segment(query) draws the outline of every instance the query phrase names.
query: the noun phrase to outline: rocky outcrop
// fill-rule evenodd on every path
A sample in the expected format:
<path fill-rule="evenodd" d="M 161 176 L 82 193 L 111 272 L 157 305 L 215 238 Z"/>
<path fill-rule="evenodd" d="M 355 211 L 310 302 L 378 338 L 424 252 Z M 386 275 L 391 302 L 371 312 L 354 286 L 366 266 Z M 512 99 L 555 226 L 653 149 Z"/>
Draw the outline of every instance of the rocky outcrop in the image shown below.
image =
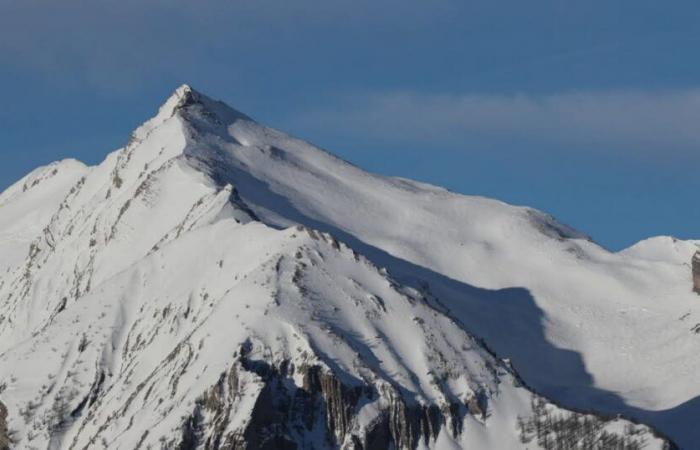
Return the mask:
<path fill-rule="evenodd" d="M 296 366 L 289 360 L 273 365 L 265 361 L 251 360 L 243 352 L 229 370 L 221 375 L 219 382 L 201 396 L 190 416 L 185 419 L 178 442 L 171 442 L 173 448 L 188 450 L 197 448 L 243 450 L 273 449 L 292 450 L 307 448 L 331 448 L 353 450 L 376 450 L 389 448 L 414 449 L 422 442 L 433 443 L 444 426 L 454 435 L 460 434 L 464 416 L 475 410 L 475 404 L 421 405 L 406 398 L 393 386 L 349 385 L 341 381 L 335 374 L 316 364 L 301 364 Z M 225 430 L 240 396 L 239 371 L 251 372 L 259 377 L 263 387 L 258 395 L 249 420 L 244 429 L 231 432 Z M 382 406 L 378 417 L 366 427 L 358 426 L 358 413 L 361 405 L 374 402 Z M 294 380 L 301 380 L 300 386 Z"/>
<path fill-rule="evenodd" d="M 192 414 L 183 421 L 181 437 L 168 445 L 179 450 L 207 449 L 250 450 L 299 450 L 309 448 L 351 450 L 383 450 L 389 448 L 411 450 L 433 445 L 442 430 L 454 437 L 459 437 L 466 416 L 470 414 L 483 423 L 488 417 L 486 399 L 476 396 L 463 404 L 459 402 L 443 405 L 425 405 L 410 401 L 399 389 L 392 386 L 362 383 L 350 386 L 325 367 L 315 364 L 295 364 L 288 360 L 273 364 L 260 360 L 250 360 L 243 350 L 230 369 L 221 375 L 219 381 L 200 397 Z M 575 447 L 592 450 L 618 449 L 625 450 L 642 450 L 648 437 L 646 427 L 630 423 L 613 432 L 608 428 L 611 420 L 594 415 L 561 411 L 541 397 L 532 396 L 532 416 L 518 419 L 518 430 L 523 444 L 551 450 L 562 450 Z M 262 386 L 244 429 L 227 432 L 227 425 L 245 388 L 239 378 L 246 372 L 256 374 Z M 378 404 L 379 414 L 369 424 L 359 425 L 359 408 L 370 403 Z M 665 448 L 676 448 L 669 442 Z"/>
<path fill-rule="evenodd" d="M 692 266 L 693 288 L 694 292 L 700 294 L 700 250 L 693 255 L 692 261 Z"/>
<path fill-rule="evenodd" d="M 385 386 L 379 388 L 370 385 L 348 386 L 336 376 L 317 365 L 303 365 L 296 367 L 286 362 L 275 368 L 261 362 L 253 364 L 246 362 L 248 369 L 257 370 L 264 380 L 266 386 L 257 401 L 249 424 L 245 432 L 245 449 L 271 448 L 288 449 L 307 448 L 313 441 L 313 436 L 324 436 L 325 446 L 329 448 L 344 448 L 358 450 L 367 450 L 393 448 L 402 449 L 416 449 L 420 441 L 433 442 L 443 427 L 447 426 L 453 434 L 461 433 L 461 423 L 468 410 L 466 405 L 454 404 L 441 406 L 417 404 L 404 397 L 396 388 Z M 376 401 L 383 406 L 378 417 L 366 431 L 357 426 L 358 405 Z M 303 380 L 302 386 L 298 387 L 293 384 L 291 377 L 295 374 Z"/>
<path fill-rule="evenodd" d="M 616 432 L 611 432 L 604 429 L 606 421 L 598 416 L 582 414 L 556 413 L 549 409 L 546 401 L 541 398 L 533 398 L 532 403 L 533 416 L 526 420 L 519 418 L 518 425 L 520 432 L 521 442 L 526 445 L 537 445 L 541 448 L 549 450 L 566 450 L 574 448 L 585 450 L 605 450 L 609 449 L 630 450 L 643 450 L 646 446 L 646 437 L 644 431 L 636 425 L 629 423 Z M 676 449 L 675 445 L 668 443 L 665 448 L 669 450 Z"/>
<path fill-rule="evenodd" d="M 7 410 L 4 404 L 0 401 L 0 450 L 10 450 L 11 438 L 10 440 L 9 432 L 7 426 Z"/>

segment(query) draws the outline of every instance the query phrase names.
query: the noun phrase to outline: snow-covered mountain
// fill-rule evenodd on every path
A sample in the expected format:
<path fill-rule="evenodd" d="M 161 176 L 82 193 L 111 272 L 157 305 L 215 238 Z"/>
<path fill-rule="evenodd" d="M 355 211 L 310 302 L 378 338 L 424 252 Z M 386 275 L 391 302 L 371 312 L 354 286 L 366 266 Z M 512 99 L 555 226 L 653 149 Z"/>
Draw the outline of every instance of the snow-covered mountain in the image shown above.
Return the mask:
<path fill-rule="evenodd" d="M 462 196 L 429 185 L 370 174 L 311 145 L 264 126 L 184 85 L 167 100 L 156 116 L 136 130 L 128 144 L 92 168 L 71 159 L 37 169 L 0 195 L 0 448 L 75 449 L 85 448 L 378 449 L 450 448 L 546 449 L 668 448 L 671 444 L 651 429 L 614 416 L 619 413 L 653 426 L 685 448 L 694 448 L 700 434 L 691 423 L 698 412 L 700 349 L 700 297 L 693 292 L 692 258 L 699 244 L 658 237 L 612 254 L 544 213 L 483 198 Z"/>

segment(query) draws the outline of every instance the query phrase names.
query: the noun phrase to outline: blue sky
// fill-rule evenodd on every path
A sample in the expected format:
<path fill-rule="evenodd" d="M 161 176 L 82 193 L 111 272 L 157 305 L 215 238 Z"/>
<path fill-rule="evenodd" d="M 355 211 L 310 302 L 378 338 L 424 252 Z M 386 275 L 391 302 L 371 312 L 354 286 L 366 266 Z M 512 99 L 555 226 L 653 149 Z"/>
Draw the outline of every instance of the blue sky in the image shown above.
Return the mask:
<path fill-rule="evenodd" d="M 3 91 L 0 112 L 0 189 L 36 166 L 68 156 L 96 164 L 110 151 L 124 144 L 130 131 L 149 116 L 176 86 L 185 82 L 266 123 L 317 144 L 369 170 L 431 182 L 463 193 L 485 195 L 545 210 L 612 249 L 620 249 L 640 239 L 661 234 L 700 239 L 700 57 L 700 6 L 697 2 L 603 1 L 470 1 L 435 0 L 217 1 L 151 0 L 94 1 L 0 0 L 0 81 Z"/>

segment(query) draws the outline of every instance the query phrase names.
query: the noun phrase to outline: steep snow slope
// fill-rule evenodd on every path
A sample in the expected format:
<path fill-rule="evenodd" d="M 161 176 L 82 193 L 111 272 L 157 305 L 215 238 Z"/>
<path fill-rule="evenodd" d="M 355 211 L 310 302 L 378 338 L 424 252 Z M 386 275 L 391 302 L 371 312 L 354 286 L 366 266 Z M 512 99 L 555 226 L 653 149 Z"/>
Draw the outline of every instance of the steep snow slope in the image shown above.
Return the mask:
<path fill-rule="evenodd" d="M 440 302 L 425 284 L 418 289 L 402 285 L 385 270 L 330 235 L 303 226 L 271 227 L 267 224 L 294 223 L 293 209 L 254 179 L 245 162 L 235 158 L 235 150 L 251 145 L 250 138 L 282 139 L 282 135 L 260 127 L 241 114 L 182 87 L 166 102 L 157 116 L 135 131 L 128 145 L 91 169 L 71 160 L 38 170 L 0 196 L 0 365 L 0 447 L 49 449 L 136 448 L 337 448 L 356 449 L 405 448 L 667 448 L 646 426 L 565 411 L 525 388 L 508 365 L 495 357 L 455 319 L 443 313 Z M 249 147 L 274 163 L 285 154 L 273 147 Z M 247 203 L 237 185 L 266 201 Z M 389 180 L 397 189 L 438 190 Z M 280 177 L 292 174 L 280 163 Z M 242 126 L 227 135 L 228 124 Z"/>
<path fill-rule="evenodd" d="M 164 448 L 230 445 L 246 448 L 278 448 L 295 441 L 302 448 L 327 448 L 326 427 L 337 443 L 351 449 L 373 440 L 383 449 L 391 441 L 382 435 L 384 426 L 403 449 L 430 444 L 439 448 L 522 448 L 516 417 L 532 418 L 532 395 L 518 385 L 509 372 L 445 316 L 435 314 L 416 292 L 397 287 L 384 275 L 346 247 L 310 230 L 294 229 L 278 232 L 254 223 L 237 228 L 230 218 L 187 234 L 102 285 L 61 314 L 45 332 L 3 354 L 0 370 L 11 379 L 2 398 L 11 414 L 9 426 L 21 446 L 40 448 Z M 268 439 L 276 419 L 284 429 L 272 446 L 256 445 Z M 269 410 L 292 402 L 289 418 L 274 417 Z M 637 426 L 633 439 L 646 438 L 652 448 L 661 444 Z M 622 422 L 614 421 L 604 426 L 609 432 L 623 431 Z"/>
<path fill-rule="evenodd" d="M 10 266 L 15 265 L 25 257 L 27 245 L 48 223 L 53 212 L 77 180 L 86 173 L 87 167 L 75 160 L 66 160 L 35 170 L 11 187 L 0 194 L 0 252 L 3 256 L 0 260 L 0 272 L 6 272 Z"/>
<path fill-rule="evenodd" d="M 682 419 L 697 408 L 693 400 L 699 395 L 700 350 L 698 297 L 691 291 L 690 259 L 697 243 L 649 242 L 617 254 L 606 251 L 584 236 L 538 211 L 483 198 L 463 196 L 420 183 L 369 174 L 309 144 L 263 126 L 224 105 L 183 87 L 177 96 L 184 100 L 179 110 L 189 134 L 188 158 L 221 183 L 232 183 L 257 217 L 272 226 L 285 227 L 299 223 L 333 233 L 391 272 L 399 281 L 419 288 L 427 283 L 446 312 L 486 341 L 499 355 L 510 358 L 525 380 L 536 389 L 571 406 L 614 413 L 621 412 L 655 424 L 687 445 L 700 439 L 699 430 Z"/>

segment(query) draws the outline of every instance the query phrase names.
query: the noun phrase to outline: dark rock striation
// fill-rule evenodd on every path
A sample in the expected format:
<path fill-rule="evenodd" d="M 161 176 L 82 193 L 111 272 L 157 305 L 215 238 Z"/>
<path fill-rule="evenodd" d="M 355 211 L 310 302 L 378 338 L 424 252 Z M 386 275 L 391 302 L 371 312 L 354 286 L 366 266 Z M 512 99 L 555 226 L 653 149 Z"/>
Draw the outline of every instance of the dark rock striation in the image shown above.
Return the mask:
<path fill-rule="evenodd" d="M 411 400 L 396 387 L 363 382 L 353 383 L 317 364 L 295 364 L 288 360 L 273 364 L 266 361 L 249 359 L 244 348 L 230 369 L 223 373 L 218 382 L 201 396 L 191 415 L 184 420 L 181 435 L 169 443 L 169 447 L 181 450 L 207 449 L 248 450 L 293 450 L 312 449 L 373 450 L 397 449 L 413 450 L 425 445 L 433 445 L 443 428 L 455 438 L 465 431 L 461 425 L 468 414 L 482 422 L 488 420 L 487 398 L 476 397 L 465 403 L 423 405 Z M 533 417 L 517 420 L 523 445 L 533 444 L 552 450 L 565 450 L 580 442 L 583 448 L 594 450 L 616 449 L 625 450 L 639 450 L 645 447 L 646 431 L 630 424 L 618 433 L 603 430 L 608 420 L 594 415 L 569 412 L 555 413 L 552 405 L 536 395 L 532 401 Z M 249 419 L 242 429 L 227 432 L 227 425 L 246 387 L 242 380 L 244 372 L 256 375 L 262 387 L 258 394 Z M 361 406 L 374 402 L 382 405 L 380 413 L 371 423 L 359 427 L 358 414 Z M 673 444 L 669 442 L 666 448 L 673 449 Z M 303 380 L 299 387 L 295 380 Z"/>
<path fill-rule="evenodd" d="M 390 386 L 378 387 L 366 384 L 349 385 L 321 366 L 313 364 L 294 365 L 289 360 L 273 365 L 265 361 L 249 360 L 244 352 L 226 373 L 222 374 L 218 383 L 201 396 L 192 414 L 184 421 L 178 443 L 171 442 L 174 449 L 187 450 L 198 448 L 242 450 L 265 449 L 295 450 L 306 448 L 339 448 L 351 450 L 416 449 L 421 442 L 433 442 L 444 426 L 454 435 L 461 433 L 461 425 L 465 415 L 472 411 L 481 415 L 481 410 L 476 404 L 422 405 L 405 398 L 398 389 Z M 263 386 L 256 400 L 249 420 L 244 429 L 226 433 L 226 426 L 241 392 L 239 384 L 239 371 L 252 372 L 258 376 Z M 382 412 L 364 431 L 357 425 L 358 412 L 361 405 L 379 400 L 381 396 Z M 294 378 L 303 380 L 301 387 L 295 384 Z"/>

